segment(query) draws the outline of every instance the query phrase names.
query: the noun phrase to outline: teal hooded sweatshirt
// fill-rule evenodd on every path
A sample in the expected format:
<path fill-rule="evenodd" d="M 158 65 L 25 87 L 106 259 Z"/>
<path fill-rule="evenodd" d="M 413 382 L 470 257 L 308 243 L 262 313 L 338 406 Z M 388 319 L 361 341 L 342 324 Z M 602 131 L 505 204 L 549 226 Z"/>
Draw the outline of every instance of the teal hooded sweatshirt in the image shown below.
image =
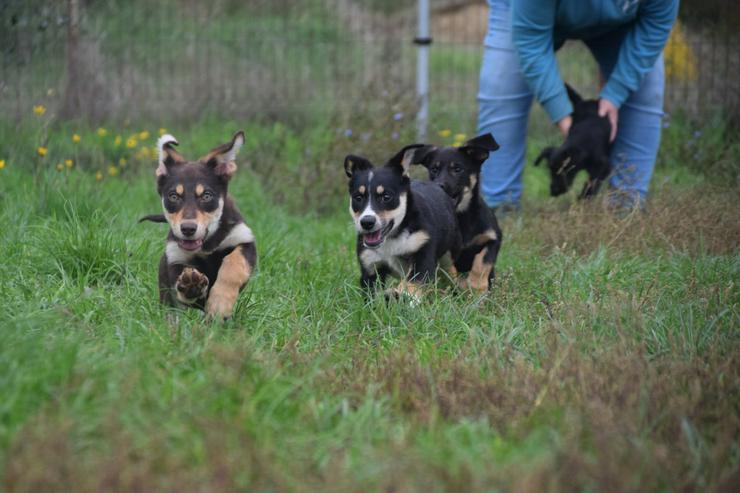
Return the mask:
<path fill-rule="evenodd" d="M 538 101 L 543 105 L 554 123 L 573 112 L 559 73 L 554 52 L 568 39 L 586 40 L 603 35 L 615 30 L 626 29 L 615 65 L 599 95 L 620 107 L 631 93 L 639 88 L 645 76 L 653 67 L 665 45 L 678 12 L 678 0 L 511 0 L 512 38 L 518 53 L 523 74 Z"/>

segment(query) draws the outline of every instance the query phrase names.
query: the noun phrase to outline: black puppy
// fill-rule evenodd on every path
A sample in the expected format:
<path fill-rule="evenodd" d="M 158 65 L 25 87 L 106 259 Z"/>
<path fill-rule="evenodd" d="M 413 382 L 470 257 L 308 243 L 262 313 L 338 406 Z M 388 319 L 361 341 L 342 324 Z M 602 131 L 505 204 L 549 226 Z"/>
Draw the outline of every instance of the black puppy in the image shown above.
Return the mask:
<path fill-rule="evenodd" d="M 566 193 L 571 186 L 577 173 L 582 170 L 587 170 L 589 178 L 580 194 L 579 199 L 589 198 L 597 193 L 601 184 L 611 173 L 609 154 L 611 147 L 609 140 L 611 129 L 611 125 L 607 118 L 598 116 L 598 100 L 585 100 L 572 88 L 566 83 L 567 92 L 574 108 L 572 115 L 572 125 L 564 142 L 560 147 L 546 147 L 537 158 L 534 164 L 538 165 L 542 159 L 547 159 L 551 177 L 550 193 L 553 197 Z"/>
<path fill-rule="evenodd" d="M 199 160 L 191 162 L 184 159 L 173 147 L 179 143 L 170 135 L 165 135 L 158 140 L 159 163 L 156 173 L 157 190 L 163 203 L 164 214 L 145 216 L 140 221 L 168 222 L 170 226 L 165 253 L 160 260 L 159 271 L 160 302 L 171 305 L 183 305 L 203 309 L 209 317 L 222 319 L 231 316 L 238 294 L 249 279 L 256 264 L 256 252 L 253 233 L 244 221 L 232 199 L 227 193 L 228 183 L 236 169 L 235 158 L 244 141 L 244 132 L 237 132 L 231 141 L 215 148 Z"/>
<path fill-rule="evenodd" d="M 427 168 L 431 181 L 439 186 L 453 199 L 457 219 L 463 242 L 462 250 L 453 262 L 458 273 L 468 275 L 457 283 L 462 287 L 482 291 L 488 290 L 494 278 L 494 268 L 502 240 L 502 234 L 494 213 L 483 201 L 479 192 L 479 180 L 481 167 L 491 152 L 495 151 L 500 147 L 490 133 L 473 138 L 460 147 L 443 147 L 425 146 L 416 153 L 416 163 L 421 164 Z"/>
<path fill-rule="evenodd" d="M 452 201 L 439 187 L 430 183 L 411 180 L 408 174 L 409 167 L 420 145 L 406 146 L 382 167 L 376 167 L 364 157 L 349 155 L 345 158 L 344 167 L 349 180 L 350 212 L 354 220 L 357 236 L 357 256 L 361 271 L 360 285 L 371 291 L 378 280 L 383 284 L 388 274 L 401 279 L 400 285 L 392 293 L 410 295 L 418 300 L 424 285 L 434 280 L 438 263 L 445 267 L 451 266 L 452 259 L 457 257 L 461 244 L 461 239 L 456 220 Z"/>

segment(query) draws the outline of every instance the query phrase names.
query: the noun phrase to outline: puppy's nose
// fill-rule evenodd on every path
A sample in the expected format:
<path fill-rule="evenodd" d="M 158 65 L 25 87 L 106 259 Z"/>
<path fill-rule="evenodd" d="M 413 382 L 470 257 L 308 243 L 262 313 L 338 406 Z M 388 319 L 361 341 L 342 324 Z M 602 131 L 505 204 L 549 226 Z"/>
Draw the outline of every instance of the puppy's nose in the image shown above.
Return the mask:
<path fill-rule="evenodd" d="M 188 237 L 190 237 L 194 235 L 197 230 L 197 224 L 191 223 L 182 223 L 180 227 L 182 234 Z"/>
<path fill-rule="evenodd" d="M 375 217 L 371 216 L 365 216 L 360 219 L 360 221 L 361 227 L 366 230 L 372 230 L 375 225 L 376 220 Z"/>

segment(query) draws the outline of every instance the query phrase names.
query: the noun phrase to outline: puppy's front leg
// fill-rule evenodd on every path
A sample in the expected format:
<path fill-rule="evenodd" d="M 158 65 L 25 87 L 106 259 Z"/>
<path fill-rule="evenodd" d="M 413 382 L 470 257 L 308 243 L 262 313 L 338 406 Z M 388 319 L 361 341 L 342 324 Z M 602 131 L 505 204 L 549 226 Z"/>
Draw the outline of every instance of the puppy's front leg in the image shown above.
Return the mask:
<path fill-rule="evenodd" d="M 184 304 L 191 305 L 205 299 L 208 291 L 209 281 L 207 277 L 196 269 L 191 267 L 184 267 L 175 282 L 175 291 L 177 300 Z"/>
<path fill-rule="evenodd" d="M 239 293 L 250 277 L 256 263 L 256 249 L 254 243 L 246 243 L 236 246 L 232 252 L 225 256 L 219 269 L 216 280 L 211 290 L 206 303 L 205 310 L 208 317 L 214 319 L 225 319 L 231 316 Z"/>
<path fill-rule="evenodd" d="M 406 279 L 402 280 L 399 284 L 393 291 L 396 297 L 405 296 L 409 296 L 415 304 L 420 302 L 425 290 L 425 285 L 434 279 L 437 263 L 432 248 L 429 246 L 423 248 L 416 254 L 410 271 Z"/>
<path fill-rule="evenodd" d="M 495 262 L 495 255 L 498 251 L 492 252 L 491 249 L 492 245 L 488 245 L 481 250 L 474 258 L 471 270 L 466 281 L 467 287 L 480 293 L 486 292 L 489 289 L 492 278 L 493 262 Z"/>

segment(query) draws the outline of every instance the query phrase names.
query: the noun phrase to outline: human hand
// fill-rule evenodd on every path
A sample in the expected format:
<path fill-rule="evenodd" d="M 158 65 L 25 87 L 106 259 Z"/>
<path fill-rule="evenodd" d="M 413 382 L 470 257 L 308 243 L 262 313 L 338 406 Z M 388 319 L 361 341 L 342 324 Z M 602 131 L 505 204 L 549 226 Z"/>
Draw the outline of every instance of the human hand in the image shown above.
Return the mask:
<path fill-rule="evenodd" d="M 569 131 L 572 124 L 572 118 L 569 114 L 557 122 L 557 125 L 564 137 L 567 137 Z"/>
<path fill-rule="evenodd" d="M 610 143 L 614 141 L 617 133 L 618 113 L 618 108 L 610 101 L 606 99 L 599 99 L 598 113 L 601 118 L 606 116 L 611 125 L 611 132 L 609 141 Z"/>

